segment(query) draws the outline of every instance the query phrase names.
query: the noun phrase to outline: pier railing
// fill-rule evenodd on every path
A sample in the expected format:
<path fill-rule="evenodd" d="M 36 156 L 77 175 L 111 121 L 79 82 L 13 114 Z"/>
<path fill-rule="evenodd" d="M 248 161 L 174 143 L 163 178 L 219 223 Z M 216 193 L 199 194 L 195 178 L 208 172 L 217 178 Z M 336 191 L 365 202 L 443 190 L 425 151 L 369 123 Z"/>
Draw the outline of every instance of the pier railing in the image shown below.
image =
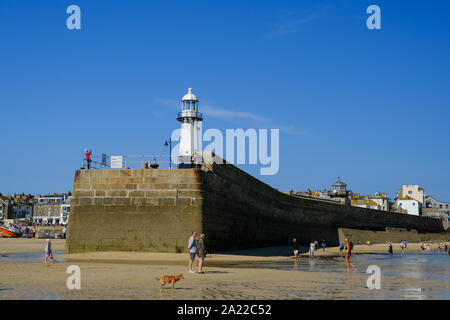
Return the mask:
<path fill-rule="evenodd" d="M 125 169 L 127 168 L 132 169 L 138 169 L 146 167 L 150 168 L 152 165 L 156 164 L 158 168 L 175 168 L 177 164 L 170 160 L 170 155 L 121 155 L 122 159 L 122 168 Z M 111 158 L 116 156 L 91 156 L 90 169 L 114 169 L 114 166 L 111 166 Z M 87 158 L 83 158 L 81 167 L 84 169 L 88 169 L 88 163 L 86 159 Z"/>

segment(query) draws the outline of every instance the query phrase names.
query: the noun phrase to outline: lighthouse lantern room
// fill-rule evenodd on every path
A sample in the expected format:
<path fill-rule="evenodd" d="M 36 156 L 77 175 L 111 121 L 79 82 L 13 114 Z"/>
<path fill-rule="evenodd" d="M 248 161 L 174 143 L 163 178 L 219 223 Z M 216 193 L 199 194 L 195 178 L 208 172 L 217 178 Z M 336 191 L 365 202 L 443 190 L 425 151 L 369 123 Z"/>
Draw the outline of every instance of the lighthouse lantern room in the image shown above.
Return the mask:
<path fill-rule="evenodd" d="M 190 167 L 192 162 L 191 161 L 192 156 L 195 152 L 199 152 L 198 135 L 200 130 L 199 126 L 199 122 L 203 120 L 202 114 L 198 112 L 198 100 L 195 94 L 192 93 L 192 89 L 190 87 L 187 94 L 181 99 L 182 107 L 182 111 L 178 113 L 177 120 L 181 122 L 181 131 L 180 138 L 178 167 L 181 168 Z"/>

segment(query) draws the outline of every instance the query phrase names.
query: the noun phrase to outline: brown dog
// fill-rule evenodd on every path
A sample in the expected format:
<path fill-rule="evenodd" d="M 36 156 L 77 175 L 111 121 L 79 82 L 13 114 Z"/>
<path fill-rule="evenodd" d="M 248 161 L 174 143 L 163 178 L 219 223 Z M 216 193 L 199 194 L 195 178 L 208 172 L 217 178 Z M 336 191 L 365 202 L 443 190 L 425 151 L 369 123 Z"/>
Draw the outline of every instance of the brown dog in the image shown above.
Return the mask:
<path fill-rule="evenodd" d="M 184 278 L 182 274 L 181 274 L 173 276 L 165 275 L 159 278 L 154 278 L 159 281 L 160 281 L 161 284 L 160 291 L 162 291 L 163 287 L 166 283 L 170 283 L 172 284 L 172 288 L 174 288 L 174 284 L 179 280 Z"/>

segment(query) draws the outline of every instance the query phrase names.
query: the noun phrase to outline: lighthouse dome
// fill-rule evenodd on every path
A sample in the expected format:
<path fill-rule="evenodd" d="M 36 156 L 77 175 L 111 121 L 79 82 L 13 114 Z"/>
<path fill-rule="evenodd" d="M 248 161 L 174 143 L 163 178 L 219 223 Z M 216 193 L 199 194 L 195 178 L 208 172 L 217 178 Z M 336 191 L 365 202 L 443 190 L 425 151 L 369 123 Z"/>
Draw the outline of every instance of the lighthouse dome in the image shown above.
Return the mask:
<path fill-rule="evenodd" d="M 196 95 L 192 93 L 192 88 L 190 88 L 189 87 L 188 92 L 182 99 L 182 101 L 198 101 Z"/>

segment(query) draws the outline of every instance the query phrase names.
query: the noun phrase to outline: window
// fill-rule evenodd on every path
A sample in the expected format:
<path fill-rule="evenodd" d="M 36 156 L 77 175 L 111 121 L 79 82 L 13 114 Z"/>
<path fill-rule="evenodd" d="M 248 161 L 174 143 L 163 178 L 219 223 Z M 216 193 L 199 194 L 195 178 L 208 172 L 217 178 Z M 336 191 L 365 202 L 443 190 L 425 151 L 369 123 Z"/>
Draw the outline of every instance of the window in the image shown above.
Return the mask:
<path fill-rule="evenodd" d="M 411 204 L 414 206 L 417 204 L 414 202 Z"/>
<path fill-rule="evenodd" d="M 412 191 L 407 191 L 409 192 L 407 193 L 411 195 L 412 193 Z"/>
<path fill-rule="evenodd" d="M 448 207 L 448 203 L 446 206 L 446 209 L 448 209 L 449 205 Z"/>
<path fill-rule="evenodd" d="M 441 210 L 443 208 L 442 204 L 440 204 L 439 207 Z"/>

